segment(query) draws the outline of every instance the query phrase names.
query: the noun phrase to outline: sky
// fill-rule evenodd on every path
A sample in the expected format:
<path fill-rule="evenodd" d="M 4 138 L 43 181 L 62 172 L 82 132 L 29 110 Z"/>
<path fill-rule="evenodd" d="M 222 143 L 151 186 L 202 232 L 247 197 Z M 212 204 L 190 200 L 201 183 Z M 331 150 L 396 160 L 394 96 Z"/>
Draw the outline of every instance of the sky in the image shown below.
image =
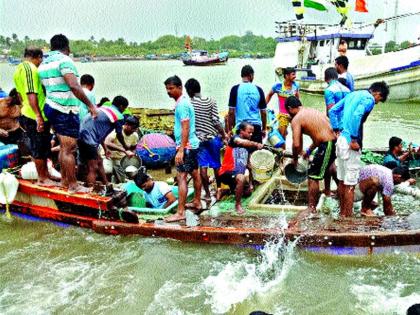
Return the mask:
<path fill-rule="evenodd" d="M 247 30 L 257 35 L 276 37 L 275 21 L 293 20 L 295 17 L 290 0 L 120 0 L 116 1 L 102 0 L 44 0 L 40 1 L 30 0 L 0 0 L 0 35 L 11 37 L 14 32 L 22 39 L 26 35 L 32 38 L 48 39 L 58 33 L 63 33 L 71 39 L 89 39 L 92 35 L 98 40 L 102 38 L 114 40 L 121 37 L 128 41 L 143 42 L 156 39 L 160 36 L 170 34 L 181 36 L 186 35 L 218 39 L 227 35 L 244 35 Z M 394 16 L 395 1 L 399 1 L 398 14 L 420 11 L 420 0 L 367 0 L 369 13 L 352 12 L 351 17 L 352 21 L 374 21 L 380 17 Z M 420 35 L 419 15 L 398 21 L 397 41 L 408 40 L 415 41 Z M 317 22 L 338 23 L 341 19 L 331 5 L 328 13 L 307 9 L 304 22 L 312 23 Z M 390 24 L 386 33 L 382 24 L 375 33 L 377 43 L 386 39 L 393 39 L 394 26 Z M 349 0 L 353 6 L 355 0 Z"/>

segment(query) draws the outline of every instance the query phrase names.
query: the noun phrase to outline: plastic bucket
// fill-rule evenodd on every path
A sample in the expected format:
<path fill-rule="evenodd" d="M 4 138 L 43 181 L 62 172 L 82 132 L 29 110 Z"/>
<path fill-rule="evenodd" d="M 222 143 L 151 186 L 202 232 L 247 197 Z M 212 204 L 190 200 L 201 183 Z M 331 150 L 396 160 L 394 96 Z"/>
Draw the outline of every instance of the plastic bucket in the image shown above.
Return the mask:
<path fill-rule="evenodd" d="M 253 179 L 261 183 L 268 181 L 272 177 L 275 160 L 274 155 L 269 151 L 264 149 L 256 151 L 251 155 L 250 160 L 251 170 L 253 177 Z"/>
<path fill-rule="evenodd" d="M 278 149 L 279 148 L 285 143 L 285 141 L 283 137 L 278 130 L 279 129 L 273 129 L 268 135 L 268 140 L 273 147 Z"/>

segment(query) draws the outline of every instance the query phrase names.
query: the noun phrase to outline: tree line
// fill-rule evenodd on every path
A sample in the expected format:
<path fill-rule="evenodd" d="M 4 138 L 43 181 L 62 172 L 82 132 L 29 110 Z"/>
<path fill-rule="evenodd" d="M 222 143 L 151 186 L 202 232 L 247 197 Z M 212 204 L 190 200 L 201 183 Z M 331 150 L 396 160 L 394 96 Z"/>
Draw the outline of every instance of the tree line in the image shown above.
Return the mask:
<path fill-rule="evenodd" d="M 141 43 L 131 41 L 127 42 L 123 37 L 116 40 L 106 40 L 104 37 L 98 40 L 92 35 L 88 40 L 70 39 L 70 44 L 72 52 L 75 57 L 93 56 L 94 57 L 113 57 L 120 56 L 141 57 L 149 54 L 162 55 L 178 55 L 186 51 L 184 44 L 187 36 L 164 35 L 153 41 L 149 41 Z M 229 51 L 231 57 L 240 57 L 245 55 L 266 57 L 270 57 L 274 55 L 276 43 L 274 38 L 255 35 L 249 31 L 243 36 L 230 35 L 217 40 L 212 39 L 208 40 L 200 37 L 191 37 L 193 49 L 207 50 L 210 52 Z M 43 39 L 32 39 L 27 36 L 20 40 L 15 33 L 11 37 L 0 35 L 0 48 L 3 53 L 14 57 L 21 57 L 23 53 L 24 48 L 31 45 L 46 49 L 50 48 L 48 42 Z"/>

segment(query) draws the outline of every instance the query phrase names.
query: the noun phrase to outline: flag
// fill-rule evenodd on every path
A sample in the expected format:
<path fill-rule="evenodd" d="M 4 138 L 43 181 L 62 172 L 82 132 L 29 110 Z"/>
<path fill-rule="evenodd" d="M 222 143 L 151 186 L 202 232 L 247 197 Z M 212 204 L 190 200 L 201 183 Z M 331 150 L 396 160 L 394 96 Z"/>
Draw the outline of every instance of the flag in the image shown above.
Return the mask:
<path fill-rule="evenodd" d="M 304 18 L 303 14 L 304 12 L 304 8 L 302 4 L 302 0 L 292 0 L 292 3 L 295 15 L 297 20 L 300 20 Z"/>
<path fill-rule="evenodd" d="M 312 8 L 316 10 L 323 11 L 327 11 L 326 4 L 327 6 L 327 2 L 324 0 L 304 0 L 304 6 L 308 8 Z"/>
<path fill-rule="evenodd" d="M 348 16 L 349 10 L 348 0 L 330 0 L 330 2 L 336 6 L 336 9 L 338 13 L 342 16 L 342 21 L 341 19 L 340 24 L 342 27 L 345 23 L 347 27 L 351 27 L 351 21 Z"/>
<path fill-rule="evenodd" d="M 360 12 L 368 12 L 367 6 L 366 5 L 366 1 L 364 0 L 356 0 L 355 7 L 355 11 Z"/>

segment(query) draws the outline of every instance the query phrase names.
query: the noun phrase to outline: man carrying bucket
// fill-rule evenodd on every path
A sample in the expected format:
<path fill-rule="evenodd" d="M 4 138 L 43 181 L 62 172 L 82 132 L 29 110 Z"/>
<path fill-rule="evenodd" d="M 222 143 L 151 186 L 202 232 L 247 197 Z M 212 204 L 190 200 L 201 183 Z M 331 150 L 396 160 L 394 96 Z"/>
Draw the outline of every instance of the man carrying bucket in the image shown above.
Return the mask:
<path fill-rule="evenodd" d="M 318 200 L 319 190 L 319 181 L 323 180 L 329 168 L 336 158 L 335 153 L 335 147 L 336 137 L 332 129 L 329 121 L 326 115 L 315 109 L 302 107 L 300 100 L 294 96 L 290 96 L 285 103 L 286 108 L 292 119 L 291 124 L 293 135 L 293 155 L 295 167 L 297 164 L 299 155 L 301 155 L 306 159 L 317 149 L 310 164 L 308 172 L 308 210 L 314 214 L 316 211 L 316 205 Z M 303 141 L 302 142 L 303 134 L 308 135 L 313 141 L 311 145 L 302 153 Z"/>
<path fill-rule="evenodd" d="M 238 214 L 245 214 L 241 204 L 241 199 L 243 195 L 250 195 L 253 189 L 252 185 L 249 179 L 245 174 L 248 164 L 248 159 L 249 149 L 262 149 L 263 145 L 257 142 L 251 141 L 254 129 L 253 125 L 244 121 L 239 124 L 236 133 L 230 140 L 226 149 L 223 162 L 219 174 L 221 183 L 223 183 L 229 186 L 231 192 L 235 192 L 235 208 Z M 222 190 L 218 188 L 217 197 L 218 201 L 222 196 Z"/>

